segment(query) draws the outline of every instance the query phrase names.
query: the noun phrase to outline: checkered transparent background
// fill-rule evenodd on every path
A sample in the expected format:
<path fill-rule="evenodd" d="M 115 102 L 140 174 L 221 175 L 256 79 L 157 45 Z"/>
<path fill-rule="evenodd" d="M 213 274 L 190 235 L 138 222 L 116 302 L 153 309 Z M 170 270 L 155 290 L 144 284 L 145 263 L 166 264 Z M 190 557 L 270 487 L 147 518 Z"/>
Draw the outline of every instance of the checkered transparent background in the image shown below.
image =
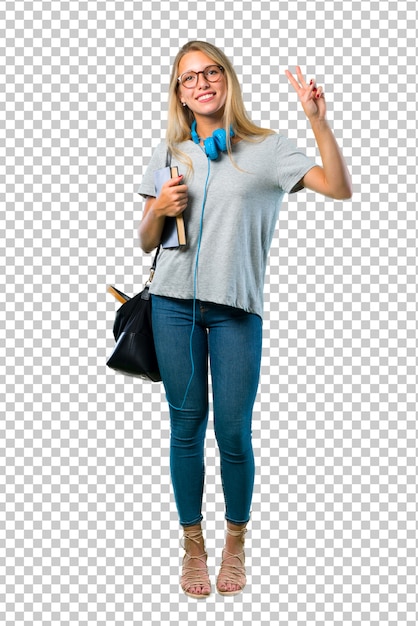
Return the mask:
<path fill-rule="evenodd" d="M 417 619 L 417 502 L 416 385 L 417 350 L 416 97 L 416 2 L 263 1 L 15 2 L 1 4 L 1 44 L 0 362 L 1 410 L 0 549 L 0 622 L 7 626 L 223 624 L 298 626 L 415 626 Z M 179 593 L 180 533 L 169 480 L 167 407 L 159 384 L 136 382 L 111 372 L 104 363 L 113 345 L 111 328 L 117 304 L 106 293 L 106 283 L 114 283 L 128 293 L 139 291 L 151 260 L 137 245 L 136 228 L 143 205 L 134 192 L 154 148 L 165 132 L 169 70 L 179 46 L 195 37 L 219 44 L 234 61 L 252 119 L 287 134 L 312 156 L 317 155 L 313 136 L 283 71 L 298 64 L 325 89 L 331 123 L 353 175 L 354 199 L 343 203 L 301 192 L 284 203 L 272 249 L 265 291 L 264 353 L 260 391 L 254 413 L 254 440 L 257 474 L 250 531 L 247 542 L 248 587 L 240 597 L 196 602 Z M 210 427 L 207 439 L 207 478 L 204 515 L 210 571 L 214 579 L 224 538 L 223 502 L 215 440 Z"/>

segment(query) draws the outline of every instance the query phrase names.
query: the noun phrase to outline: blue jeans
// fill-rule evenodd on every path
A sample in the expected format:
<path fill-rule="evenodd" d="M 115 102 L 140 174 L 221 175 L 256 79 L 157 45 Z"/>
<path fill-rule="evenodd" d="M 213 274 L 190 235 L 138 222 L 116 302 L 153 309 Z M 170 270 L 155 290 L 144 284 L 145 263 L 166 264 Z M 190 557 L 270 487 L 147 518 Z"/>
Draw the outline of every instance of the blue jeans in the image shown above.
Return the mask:
<path fill-rule="evenodd" d="M 214 429 L 220 453 L 222 483 L 225 501 L 225 518 L 232 523 L 243 524 L 249 521 L 254 481 L 254 460 L 251 429 L 252 411 L 257 392 L 260 372 L 262 336 L 262 321 L 259 316 L 238 309 L 197 300 L 195 304 L 195 325 L 191 346 L 190 341 L 193 319 L 193 300 L 182 300 L 152 295 L 152 313 L 153 329 L 159 366 L 170 409 L 170 469 L 175 498 L 181 526 L 198 524 L 204 518 L 201 513 L 205 471 L 204 456 L 204 444 L 208 418 L 208 361 L 211 369 L 213 397 Z M 194 362 L 194 374 L 190 383 L 192 370 L 191 349 Z"/>

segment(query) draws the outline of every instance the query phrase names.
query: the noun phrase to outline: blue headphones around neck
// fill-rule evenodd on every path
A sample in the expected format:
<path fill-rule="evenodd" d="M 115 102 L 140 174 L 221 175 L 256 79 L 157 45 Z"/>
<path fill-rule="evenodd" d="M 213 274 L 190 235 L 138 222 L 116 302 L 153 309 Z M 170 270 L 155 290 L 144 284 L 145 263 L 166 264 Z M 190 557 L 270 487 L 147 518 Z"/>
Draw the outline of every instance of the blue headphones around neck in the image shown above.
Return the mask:
<path fill-rule="evenodd" d="M 225 130 L 221 128 L 214 131 L 213 135 L 204 140 L 204 148 L 206 154 L 210 160 L 215 160 L 219 157 L 218 150 L 223 152 L 227 150 L 227 140 Z M 197 122 L 194 120 L 191 127 L 191 136 L 195 144 L 200 144 L 200 140 L 196 131 Z M 234 137 L 234 133 L 231 125 L 230 128 L 230 137 Z"/>

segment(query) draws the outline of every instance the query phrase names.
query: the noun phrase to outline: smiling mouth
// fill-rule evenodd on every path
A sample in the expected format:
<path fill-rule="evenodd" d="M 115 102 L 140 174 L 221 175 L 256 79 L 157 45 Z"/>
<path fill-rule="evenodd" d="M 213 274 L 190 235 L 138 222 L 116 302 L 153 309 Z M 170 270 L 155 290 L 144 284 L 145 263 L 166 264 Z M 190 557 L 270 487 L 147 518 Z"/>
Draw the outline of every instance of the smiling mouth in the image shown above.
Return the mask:
<path fill-rule="evenodd" d="M 204 102 L 214 97 L 215 95 L 215 93 L 211 92 L 198 97 L 197 100 L 200 102 Z"/>

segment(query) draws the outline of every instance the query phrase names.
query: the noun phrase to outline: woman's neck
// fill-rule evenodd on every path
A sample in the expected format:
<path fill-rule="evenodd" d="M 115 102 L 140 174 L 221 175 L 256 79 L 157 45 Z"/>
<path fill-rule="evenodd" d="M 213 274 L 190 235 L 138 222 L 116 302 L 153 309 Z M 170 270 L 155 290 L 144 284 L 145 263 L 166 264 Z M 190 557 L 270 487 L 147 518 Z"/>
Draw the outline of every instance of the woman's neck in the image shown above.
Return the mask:
<path fill-rule="evenodd" d="M 223 120 L 223 116 L 218 118 L 198 117 L 196 119 L 196 130 L 198 137 L 202 140 L 212 136 L 214 131 L 224 126 Z"/>

